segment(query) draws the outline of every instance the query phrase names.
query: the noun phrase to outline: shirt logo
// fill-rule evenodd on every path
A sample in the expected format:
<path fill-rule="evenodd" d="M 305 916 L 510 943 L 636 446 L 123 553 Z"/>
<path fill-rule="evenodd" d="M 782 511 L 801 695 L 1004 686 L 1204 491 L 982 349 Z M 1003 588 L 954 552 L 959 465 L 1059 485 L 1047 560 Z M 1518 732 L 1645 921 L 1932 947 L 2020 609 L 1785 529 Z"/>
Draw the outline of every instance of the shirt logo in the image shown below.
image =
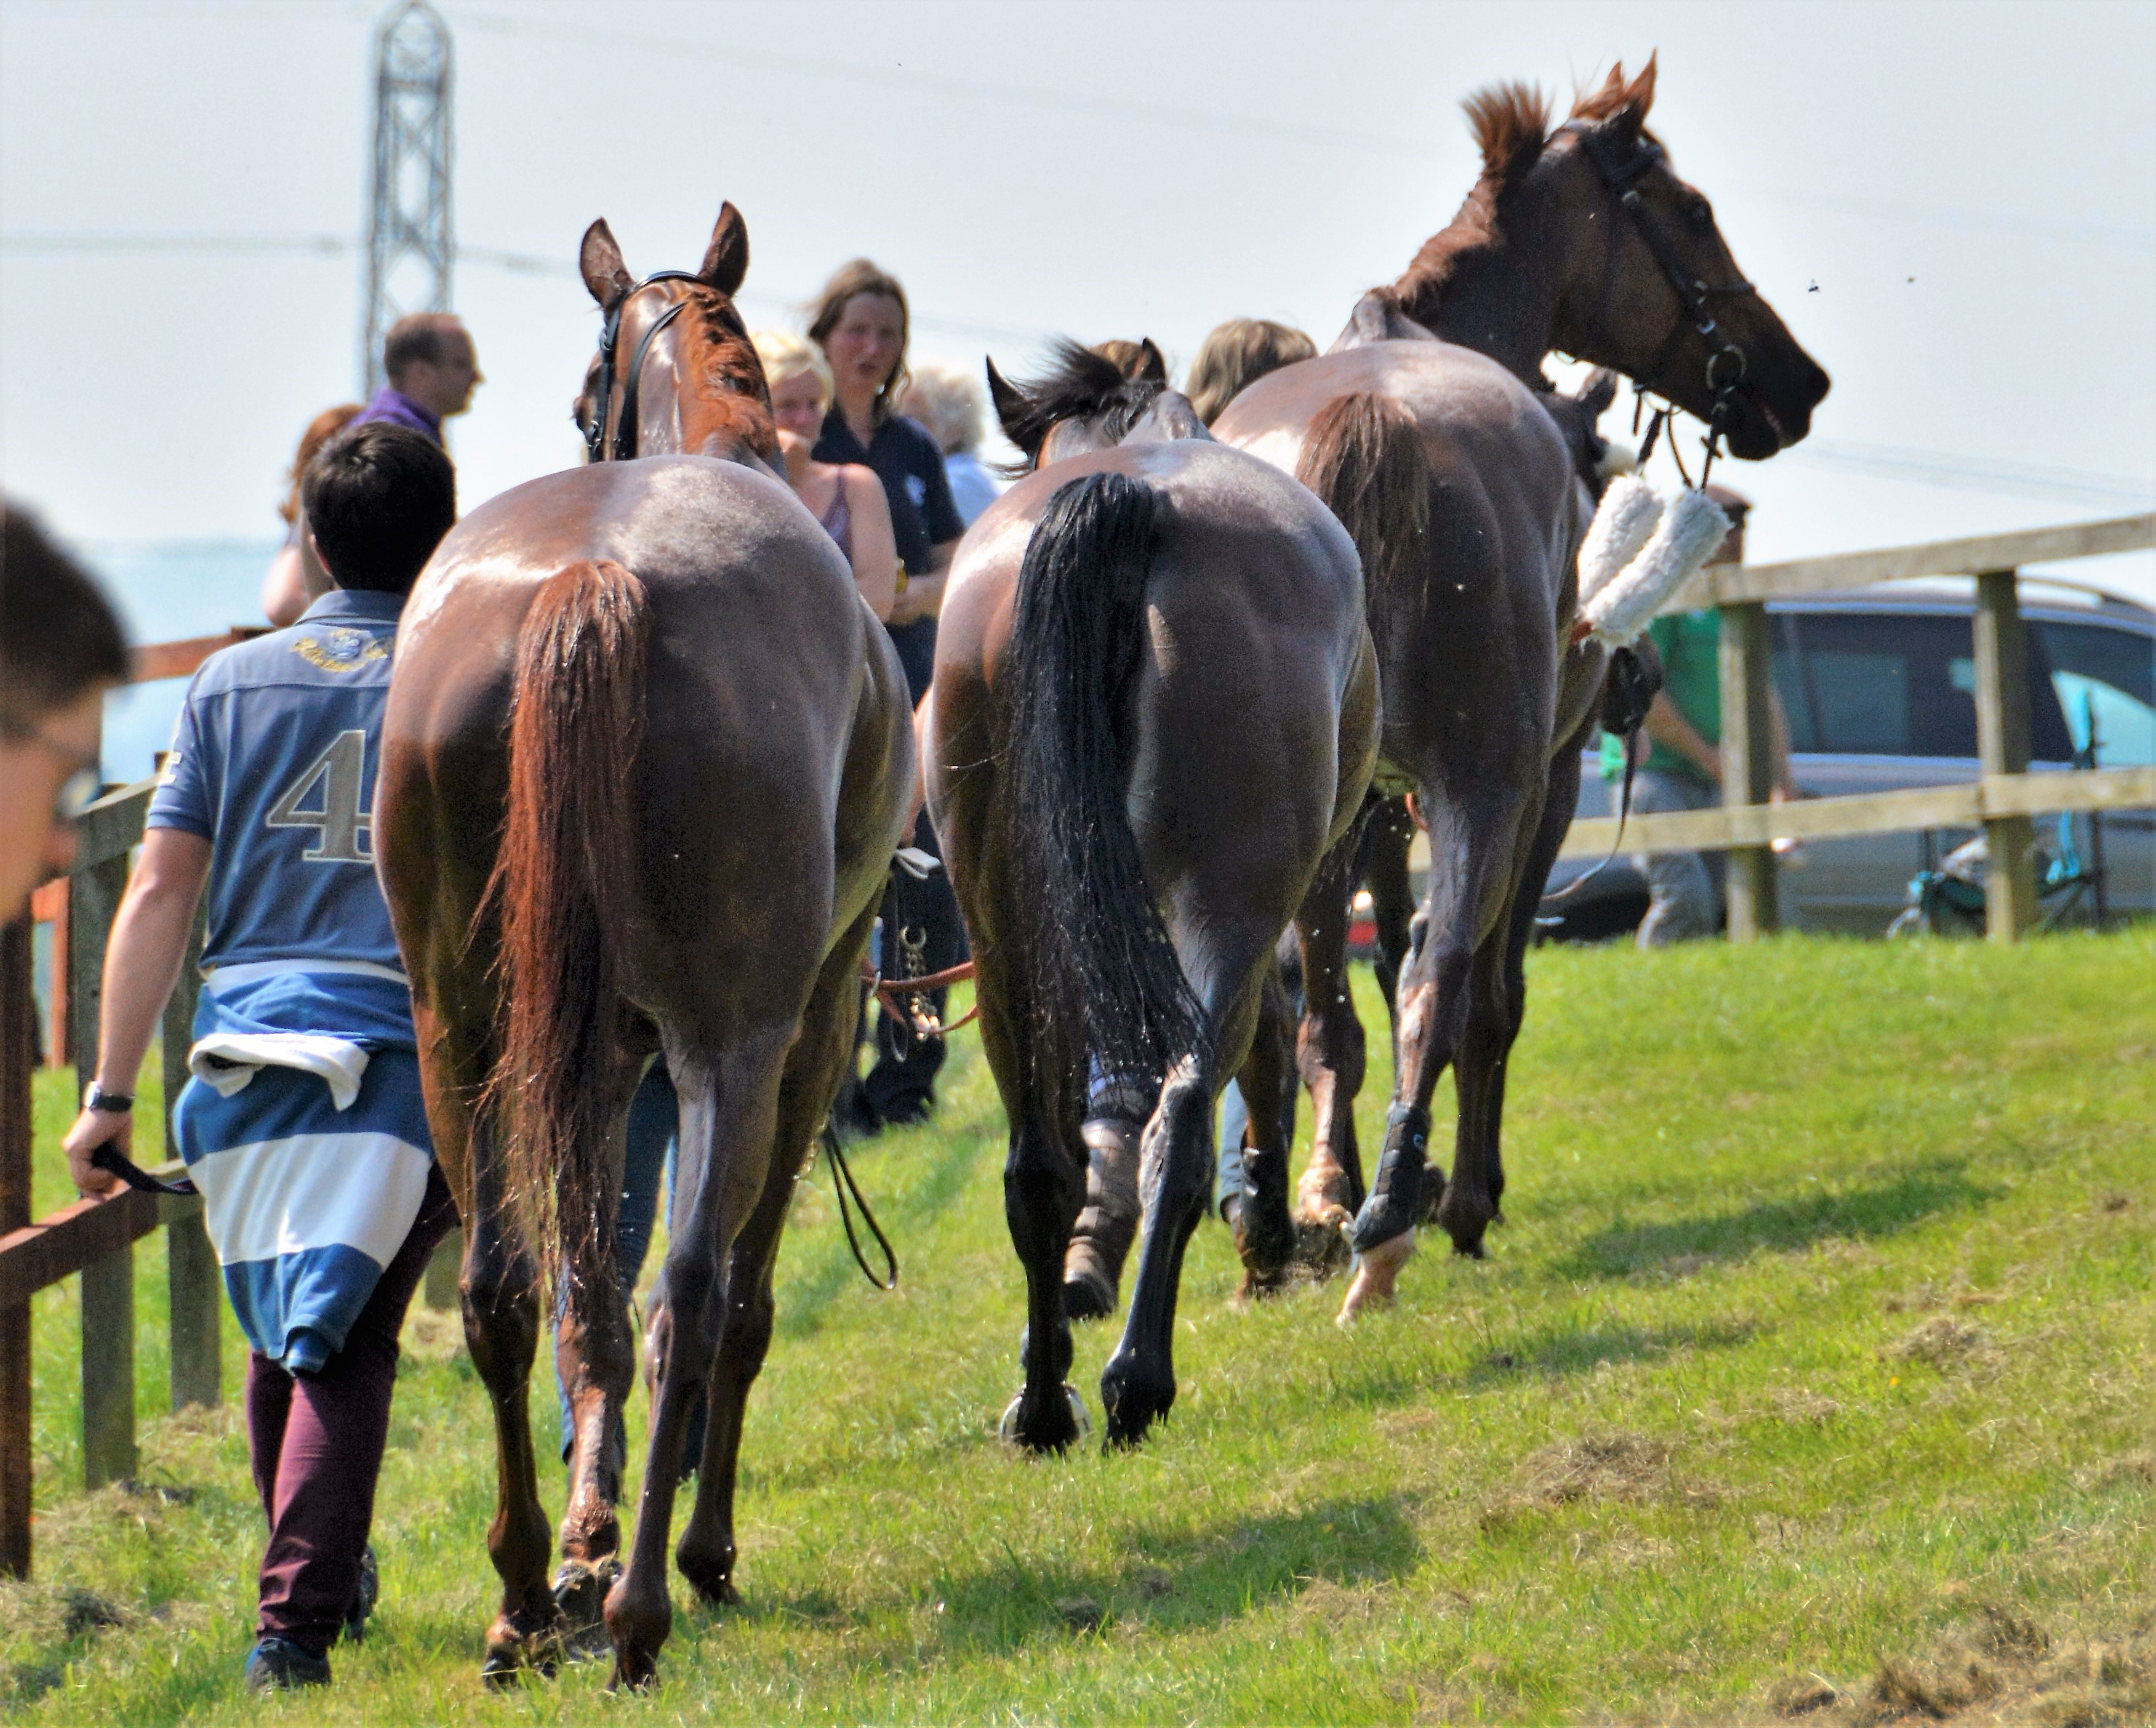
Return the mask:
<path fill-rule="evenodd" d="M 294 652 L 318 668 L 331 672 L 349 672 L 388 657 L 389 649 L 380 639 L 368 632 L 352 628 L 331 626 L 322 629 L 320 639 L 314 635 L 302 637 L 293 646 Z"/>
<path fill-rule="evenodd" d="M 905 486 L 908 495 L 916 509 L 925 507 L 927 486 L 925 479 L 918 475 L 909 474 L 905 478 Z"/>

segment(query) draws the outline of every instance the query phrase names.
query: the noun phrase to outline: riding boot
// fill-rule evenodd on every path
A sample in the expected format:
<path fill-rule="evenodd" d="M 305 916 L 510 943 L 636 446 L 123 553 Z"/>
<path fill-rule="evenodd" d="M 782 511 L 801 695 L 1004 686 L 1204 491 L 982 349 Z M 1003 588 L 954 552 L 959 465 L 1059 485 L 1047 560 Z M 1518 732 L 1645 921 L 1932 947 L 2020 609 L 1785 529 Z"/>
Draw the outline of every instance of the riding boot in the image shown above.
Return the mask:
<path fill-rule="evenodd" d="M 1074 1321 L 1104 1317 L 1115 1311 L 1121 1268 L 1134 1239 L 1141 1214 L 1138 1178 L 1141 1124 L 1127 1119 L 1101 1117 L 1085 1123 L 1081 1134 L 1089 1151 L 1086 1205 L 1078 1216 L 1065 1256 L 1064 1298 L 1066 1317 Z"/>
<path fill-rule="evenodd" d="M 1409 1232 L 1420 1220 L 1422 1193 L 1430 1116 L 1427 1108 L 1395 1104 L 1388 1112 L 1386 1133 L 1375 1179 L 1350 1233 L 1350 1243 L 1358 1253 Z"/>

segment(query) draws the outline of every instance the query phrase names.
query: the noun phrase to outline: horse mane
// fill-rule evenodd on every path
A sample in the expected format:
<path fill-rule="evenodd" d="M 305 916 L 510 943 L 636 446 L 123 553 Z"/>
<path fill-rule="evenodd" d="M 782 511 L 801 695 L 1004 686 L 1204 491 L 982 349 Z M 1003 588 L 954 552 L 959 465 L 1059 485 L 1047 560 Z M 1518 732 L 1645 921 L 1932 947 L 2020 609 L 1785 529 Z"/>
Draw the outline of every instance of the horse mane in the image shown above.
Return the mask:
<path fill-rule="evenodd" d="M 1504 182 L 1525 172 L 1537 159 L 1548 139 L 1550 123 L 1550 100 L 1539 88 L 1518 80 L 1489 85 L 1471 94 L 1463 105 L 1483 162 L 1485 176 Z"/>
<path fill-rule="evenodd" d="M 767 459 L 776 458 L 778 447 L 764 371 L 745 324 L 730 297 L 705 283 L 685 284 L 694 321 L 685 321 L 684 341 L 677 350 L 677 382 L 694 387 L 680 391 L 684 448 L 699 450 L 712 435 L 730 436 Z"/>
<path fill-rule="evenodd" d="M 997 409 L 1004 434 L 1031 461 L 1055 425 L 1072 419 L 1101 419 L 1103 434 L 1113 443 L 1120 440 L 1166 387 L 1156 379 L 1128 378 L 1116 362 L 1068 338 L 1058 338 L 1052 345 L 1053 365 L 1042 376 L 1008 384 L 1009 395 L 998 394 Z"/>

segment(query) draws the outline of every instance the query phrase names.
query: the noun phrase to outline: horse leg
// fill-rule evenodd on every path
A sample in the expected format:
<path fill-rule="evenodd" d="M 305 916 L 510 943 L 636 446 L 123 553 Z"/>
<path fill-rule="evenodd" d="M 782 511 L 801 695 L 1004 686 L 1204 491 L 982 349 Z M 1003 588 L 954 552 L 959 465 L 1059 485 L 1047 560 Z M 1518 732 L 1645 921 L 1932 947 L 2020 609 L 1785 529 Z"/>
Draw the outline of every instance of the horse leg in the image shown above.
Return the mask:
<path fill-rule="evenodd" d="M 1234 1224 L 1237 1249 L 1246 1271 L 1240 1294 L 1245 1298 L 1273 1293 L 1285 1287 L 1296 1241 L 1288 1202 L 1291 1113 L 1297 1082 L 1294 1068 L 1295 1020 L 1277 964 L 1266 968 L 1260 995 L 1255 1036 L 1237 1081 L 1248 1108 L 1243 1152 L 1244 1191 Z"/>
<path fill-rule="evenodd" d="M 1252 1020 L 1270 944 L 1262 935 L 1247 945 L 1247 952 L 1208 964 L 1205 957 L 1185 957 L 1185 969 L 1206 1009 L 1209 1052 L 1185 1056 L 1171 1068 L 1145 1134 L 1141 1182 L 1145 1210 L 1137 1275 L 1124 1333 L 1101 1379 L 1108 1443 L 1118 1446 L 1135 1445 L 1154 1421 L 1168 1415 L 1177 1395 L 1173 1357 L 1173 1326 L 1183 1262 L 1189 1237 L 1204 1214 L 1214 1172 L 1214 1106 L 1219 1088 L 1213 1052 L 1233 1051 Z"/>
<path fill-rule="evenodd" d="M 627 1565 L 606 1598 L 605 1619 L 616 1653 L 615 1684 L 639 1688 L 649 1684 L 672 1620 L 666 1581 L 667 1547 L 691 1414 L 710 1378 L 726 1304 L 725 1277 L 730 1250 L 765 1187 L 774 1139 L 782 1069 L 797 1026 L 783 1023 L 740 1037 L 713 1057 L 664 1026 L 665 1052 L 682 1108 L 674 1232 L 665 1264 L 667 1310 L 659 1328 L 660 1368 L 635 1528 Z"/>
<path fill-rule="evenodd" d="M 1549 875 L 1576 811 L 1581 769 L 1580 751 L 1596 728 L 1591 717 L 1552 758 L 1550 778 L 1540 817 L 1503 930 L 1502 968 L 1495 985 L 1502 995 L 1502 1011 L 1480 1038 L 1471 1031 L 1469 1043 L 1474 1056 L 1463 1052 L 1460 1070 L 1464 1098 L 1471 1062 L 1478 1070 L 1479 1129 L 1473 1155 L 1491 1210 L 1491 1222 L 1502 1222 L 1505 1178 L 1502 1155 L 1502 1123 L 1510 1053 L 1523 1024 L 1526 998 L 1525 959 Z M 1455 1218 L 1439 1201 L 1436 1221 L 1449 1229 Z M 1464 1139 L 1459 1142 L 1455 1175 L 1471 1149 Z"/>
<path fill-rule="evenodd" d="M 1400 985 L 1400 1057 L 1378 1174 L 1353 1227 L 1353 1245 L 1362 1260 L 1340 1316 L 1345 1321 L 1366 1303 L 1390 1300 L 1399 1270 L 1413 1250 L 1410 1232 L 1422 1215 L 1432 1096 L 1437 1079 L 1460 1047 L 1477 951 L 1500 921 L 1512 881 L 1522 810 L 1517 800 L 1496 796 L 1456 800 L 1434 795 L 1426 776 L 1421 799 L 1429 819 L 1432 861 L 1423 939 L 1411 954 Z M 1481 1199 L 1482 1216 L 1454 1238 L 1463 1253 L 1479 1255 L 1481 1227 L 1488 1221 L 1487 1198 L 1471 1191 L 1462 1196 L 1463 1206 Z"/>
<path fill-rule="evenodd" d="M 1399 1047 L 1398 983 L 1410 944 L 1411 923 L 1414 911 L 1409 861 L 1414 827 L 1404 800 L 1388 800 L 1372 814 L 1366 842 L 1363 879 L 1372 896 L 1376 937 L 1375 976 L 1384 999 L 1390 1022 L 1394 1057 L 1397 1064 Z"/>
<path fill-rule="evenodd" d="M 714 1606 L 732 1606 L 741 1600 L 732 1576 L 737 1556 L 732 1519 L 740 1444 L 747 1400 L 767 1355 L 774 1318 L 773 1276 L 778 1243 L 800 1172 L 814 1154 L 817 1134 L 830 1114 L 851 1049 L 860 996 L 859 969 L 877 909 L 872 902 L 828 957 L 803 1021 L 803 1035 L 789 1054 L 780 1090 L 773 1160 L 762 1193 L 732 1248 L 726 1273 L 725 1323 L 711 1371 L 707 1420 L 694 1507 L 675 1551 L 676 1565 L 705 1602 Z"/>
<path fill-rule="evenodd" d="M 1346 956 L 1346 937 L 1360 833 L 1352 831 L 1325 856 L 1296 918 L 1303 962 L 1305 1001 L 1297 1050 L 1299 1072 L 1312 1097 L 1313 1145 L 1296 1193 L 1300 1256 L 1320 1269 L 1331 1269 L 1344 1257 L 1337 1229 L 1363 1201 L 1363 1185 L 1353 1119 L 1353 1103 L 1363 1080 L 1365 1040 L 1349 994 Z"/>
<path fill-rule="evenodd" d="M 562 1564 L 552 1586 L 572 1640 L 601 1628 L 603 1597 L 619 1569 L 620 1533 L 616 1508 L 621 1495 L 624 1459 L 616 1454 L 615 1439 L 636 1370 L 636 1340 L 624 1301 L 601 1299 L 589 1317 L 579 1318 L 578 1305 L 564 1302 L 556 1320 L 556 1364 L 572 1422 L 567 1500 L 561 1528 Z M 619 1196 L 623 1190 L 627 1113 L 639 1080 L 640 1063 L 626 1062 L 610 1082 L 613 1127 L 606 1151 L 608 1191 Z"/>
<path fill-rule="evenodd" d="M 1105 1317 L 1114 1311 L 1122 1265 L 1136 1235 L 1141 1208 L 1138 1189 L 1139 1145 L 1151 1099 L 1124 1077 L 1110 1077 L 1095 1088 L 1080 1135 L 1087 1154 L 1086 1200 L 1074 1225 L 1064 1267 L 1064 1300 L 1070 1319 L 1078 1321 Z"/>

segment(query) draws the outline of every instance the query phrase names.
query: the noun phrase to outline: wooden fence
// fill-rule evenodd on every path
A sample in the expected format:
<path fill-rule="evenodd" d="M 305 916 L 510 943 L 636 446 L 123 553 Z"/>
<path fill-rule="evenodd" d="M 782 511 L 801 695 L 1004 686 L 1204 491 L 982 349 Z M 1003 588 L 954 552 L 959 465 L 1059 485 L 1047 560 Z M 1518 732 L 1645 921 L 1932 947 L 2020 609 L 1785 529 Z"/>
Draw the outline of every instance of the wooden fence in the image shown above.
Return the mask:
<path fill-rule="evenodd" d="M 1628 851 L 1725 851 L 1728 855 L 1727 898 L 1730 939 L 1744 943 L 1779 928 L 1774 841 L 1829 839 L 1947 827 L 1982 827 L 1988 840 L 1987 928 L 1993 939 L 2011 942 L 2036 926 L 2033 817 L 2041 814 L 2156 808 L 2156 768 L 2030 774 L 2029 648 L 2018 599 L 2019 569 L 2028 564 L 2156 548 L 2156 513 L 2089 523 L 1774 564 L 1709 566 L 1664 609 L 1673 612 L 1710 604 L 1719 607 L 1723 806 L 1702 811 L 1631 816 L 1621 838 Z M 1937 576 L 1975 577 L 1974 661 L 1981 779 L 1967 784 L 1771 805 L 1770 654 L 1765 604 L 1768 599 L 1868 587 L 1885 581 Z M 1559 856 L 1569 858 L 1601 857 L 1620 841 L 1614 817 L 1575 820 Z"/>

